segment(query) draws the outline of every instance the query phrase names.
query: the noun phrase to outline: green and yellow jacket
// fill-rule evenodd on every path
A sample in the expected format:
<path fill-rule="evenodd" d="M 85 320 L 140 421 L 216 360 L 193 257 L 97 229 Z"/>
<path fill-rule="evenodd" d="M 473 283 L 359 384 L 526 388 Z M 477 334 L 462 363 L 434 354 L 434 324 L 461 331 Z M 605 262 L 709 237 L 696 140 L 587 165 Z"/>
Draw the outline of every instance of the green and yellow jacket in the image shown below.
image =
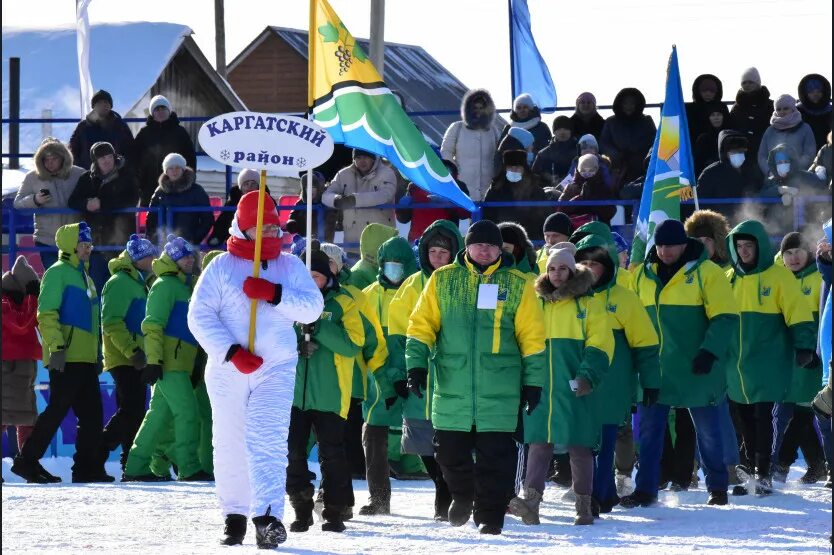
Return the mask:
<path fill-rule="evenodd" d="M 397 366 L 404 370 L 406 366 L 406 341 L 409 319 L 425 286 L 433 271 L 428 256 L 428 244 L 438 234 L 444 235 L 453 244 L 453 254 L 459 252 L 464 246 L 462 237 L 456 225 L 446 220 L 438 220 L 431 224 L 424 232 L 420 239 L 418 246 L 421 270 L 408 277 L 399 289 L 390 305 L 388 323 L 389 344 L 391 349 L 390 356 L 398 358 Z M 429 420 L 431 412 L 430 403 L 430 392 L 426 392 L 422 399 L 411 393 L 403 404 L 403 418 L 410 420 Z M 433 375 L 434 365 L 430 364 L 427 370 Z M 427 382 L 433 382 L 434 378 L 429 378 Z M 406 379 L 403 374 L 399 379 Z"/>
<path fill-rule="evenodd" d="M 191 277 L 183 273 L 172 259 L 165 253 L 151 263 L 153 271 L 157 278 L 151 287 L 147 297 L 146 313 L 140 329 L 144 335 L 144 347 L 148 364 L 160 364 L 164 371 L 177 371 L 190 373 L 193 371 L 198 350 L 198 344 L 188 327 L 187 318 L 189 303 L 192 290 Z"/>
<path fill-rule="evenodd" d="M 738 313 L 730 284 L 719 267 L 708 259 L 703 245 L 695 239 L 689 238 L 682 256 L 683 265 L 664 285 L 657 275 L 659 260 L 654 246 L 650 251 L 645 262 L 635 269 L 632 276 L 633 286 L 658 333 L 660 344 L 660 403 L 681 408 L 699 407 L 716 405 L 724 399 L 726 388 L 725 365 L 731 356 L 730 349 L 733 339 L 738 333 Z M 692 363 L 700 348 L 710 352 L 717 358 L 710 373 L 696 376 L 692 370 Z"/>
<path fill-rule="evenodd" d="M 365 341 L 365 337 L 358 307 L 353 297 L 342 288 L 336 288 L 325 295 L 324 308 L 311 339 L 319 344 L 319 349 L 309 358 L 299 357 L 297 365 L 293 402 L 293 406 L 301 410 L 313 410 L 338 414 L 341 418 L 346 419 L 350 406 L 354 361 Z M 301 326 L 296 324 L 297 339 L 302 342 Z"/>
<path fill-rule="evenodd" d="M 397 236 L 398 232 L 395 228 L 377 223 L 372 223 L 364 228 L 360 236 L 360 248 L 361 258 L 350 270 L 350 275 L 346 283 L 360 289 L 364 289 L 376 281 L 379 268 L 377 257 L 379 249 L 386 241 Z"/>
<path fill-rule="evenodd" d="M 402 284 L 393 285 L 383 275 L 382 269 L 385 262 L 401 262 L 404 266 L 404 275 L 408 276 L 416 270 L 417 266 L 412 249 L 405 238 L 395 237 L 386 241 L 379 249 L 377 256 L 379 268 L 376 281 L 364 290 L 370 310 L 374 312 L 382 326 L 382 330 L 389 356 L 382 367 L 375 373 L 368 374 L 366 399 L 363 404 L 363 416 L 368 425 L 401 427 L 403 399 L 398 396 L 396 402 L 388 409 L 385 405 L 385 399 L 395 395 L 393 385 L 397 381 L 406 379 L 405 367 L 396 358 L 391 356 L 392 346 L 388 326 L 391 303 Z"/>
<path fill-rule="evenodd" d="M 791 384 L 785 401 L 794 403 L 807 404 L 811 403 L 819 390 L 819 385 L 822 381 L 822 365 L 814 369 L 802 369 L 795 367 Z M 805 268 L 793 274 L 800 283 L 800 288 L 803 296 L 809 304 L 815 324 L 816 333 L 818 333 L 820 299 L 822 287 L 822 277 L 812 256 L 809 260 L 809 264 Z"/>
<path fill-rule="evenodd" d="M 525 443 L 553 443 L 563 445 L 594 447 L 598 444 L 601 430 L 601 404 L 598 391 L 604 383 L 614 351 L 614 339 L 602 299 L 592 294 L 594 275 L 590 270 L 580 266 L 567 282 L 556 289 L 544 273 L 535 282 L 536 292 L 543 306 L 546 352 L 547 376 L 540 403 L 531 415 L 523 414 Z M 578 377 L 585 378 L 592 387 L 592 394 L 577 398 L 569 382 Z"/>
<path fill-rule="evenodd" d="M 740 328 L 735 335 L 732 361 L 727 369 L 729 397 L 735 402 L 747 404 L 759 402 L 779 402 L 785 400 L 793 377 L 796 349 L 816 349 L 816 328 L 808 301 L 802 295 L 799 282 L 786 267 L 774 264 L 768 235 L 760 222 L 750 220 L 741 223 L 732 230 L 726 240 L 731 259 L 732 267 L 727 273 L 740 314 Z M 744 269 L 736 251 L 735 242 L 739 235 L 753 236 L 758 246 L 757 264 L 754 268 Z"/>
<path fill-rule="evenodd" d="M 600 283 L 594 287 L 593 294 L 601 300 L 606 311 L 614 340 L 613 356 L 609 370 L 603 382 L 596 392 L 596 398 L 600 401 L 600 417 L 602 425 L 618 425 L 623 423 L 630 414 L 632 405 L 642 399 L 637 394 L 643 388 L 660 388 L 659 345 L 658 336 L 646 310 L 634 292 L 617 284 L 617 275 L 623 271 L 619 266 L 615 244 L 598 235 L 590 235 L 580 240 L 576 246 L 579 251 L 596 247 L 605 248 L 610 258 L 610 264 Z"/>
<path fill-rule="evenodd" d="M 145 280 L 140 272 L 133 264 L 127 252 L 123 251 L 120 256 L 109 261 L 108 266 L 111 276 L 104 286 L 102 294 L 102 334 L 104 369 L 109 370 L 118 366 L 131 365 L 130 359 L 136 349 L 143 349 L 144 338 L 140 327 L 145 316 L 148 288 Z"/>
<path fill-rule="evenodd" d="M 474 426 L 481 432 L 513 432 L 517 427 L 521 388 L 525 385 L 541 387 L 545 385 L 544 330 L 541 302 L 536 298 L 533 282 L 523 273 L 513 268 L 513 257 L 505 253 L 493 264 L 480 272 L 461 250 L 454 263 L 436 270 L 426 284 L 409 321 L 406 345 L 406 362 L 408 369 L 429 367 L 430 358 L 434 364 L 434 382 L 428 384 L 432 395 L 431 420 L 435 429 L 454 431 L 469 431 Z M 495 308 L 477 308 L 479 292 L 486 285 L 497 286 L 497 303 Z"/>
<path fill-rule="evenodd" d="M 100 324 L 99 299 L 94 283 L 88 274 L 89 263 L 81 263 L 75 252 L 78 242 L 79 224 L 68 224 L 59 228 L 55 236 L 56 244 L 59 249 L 59 259 L 47 269 L 42 278 L 38 300 L 37 321 L 42 340 L 44 363 L 48 362 L 52 352 L 62 348 L 66 350 L 66 362 L 96 363 L 99 355 L 99 328 Z"/>

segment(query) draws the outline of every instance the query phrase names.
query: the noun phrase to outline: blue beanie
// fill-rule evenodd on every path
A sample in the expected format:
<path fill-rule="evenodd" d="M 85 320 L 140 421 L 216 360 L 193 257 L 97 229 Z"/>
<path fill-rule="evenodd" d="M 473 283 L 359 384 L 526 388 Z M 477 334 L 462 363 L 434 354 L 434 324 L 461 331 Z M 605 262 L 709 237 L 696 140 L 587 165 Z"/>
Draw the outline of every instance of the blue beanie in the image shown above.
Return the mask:
<path fill-rule="evenodd" d="M 523 149 L 527 149 L 534 142 L 534 138 L 533 134 L 529 131 L 525 129 L 518 127 L 511 127 L 509 131 L 508 130 L 508 135 L 512 137 L 518 141 L 521 145 Z"/>
<path fill-rule="evenodd" d="M 147 257 L 154 257 L 157 255 L 157 251 L 154 245 L 147 239 L 139 237 L 137 234 L 132 234 L 127 242 L 126 249 L 131 260 L 131 261 L 136 262 Z"/>
<path fill-rule="evenodd" d="M 194 254 L 194 248 L 183 238 L 170 234 L 167 238 L 167 242 L 164 247 L 165 254 L 166 254 L 175 262 L 187 256 Z"/>
<path fill-rule="evenodd" d="M 91 230 L 89 226 L 86 222 L 82 221 L 78 225 L 78 243 L 92 243 L 92 239 Z"/>
<path fill-rule="evenodd" d="M 612 232 L 612 234 L 616 247 L 618 253 L 625 252 L 629 252 L 629 247 L 628 243 L 620 234 L 616 232 Z"/>
<path fill-rule="evenodd" d="M 662 222 L 655 228 L 654 237 L 654 245 L 661 246 L 682 245 L 686 244 L 688 240 L 683 223 L 678 220 L 668 219 Z"/>

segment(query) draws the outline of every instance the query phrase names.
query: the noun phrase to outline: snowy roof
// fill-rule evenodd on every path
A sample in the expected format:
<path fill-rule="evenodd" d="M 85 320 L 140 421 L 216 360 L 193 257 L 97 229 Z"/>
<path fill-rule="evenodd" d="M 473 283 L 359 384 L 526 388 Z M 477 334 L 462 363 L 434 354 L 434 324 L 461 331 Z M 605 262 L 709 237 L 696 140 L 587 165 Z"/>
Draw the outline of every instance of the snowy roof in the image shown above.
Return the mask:
<path fill-rule="evenodd" d="M 407 111 L 412 112 L 447 110 L 459 111 L 461 99 L 468 88 L 420 46 L 389 42 L 385 42 L 383 79 L 388 87 L 404 96 Z M 263 32 L 229 64 L 228 69 L 232 69 L 245 58 L 272 32 L 276 34 L 304 58 L 308 58 L 308 31 L 274 26 L 270 26 Z M 418 116 L 412 117 L 416 124 L 432 141 L 439 145 L 445 132 L 449 125 L 461 118 L 456 114 L 447 116 Z M 369 51 L 369 39 L 356 38 L 365 52 Z"/>
<path fill-rule="evenodd" d="M 147 94 L 184 42 L 190 43 L 191 29 L 187 26 L 169 23 L 145 22 L 124 22 L 91 25 L 90 70 L 94 90 L 104 89 L 111 93 L 114 101 L 113 109 L 124 117 Z M 21 118 L 41 118 L 43 109 L 51 109 L 54 118 L 81 118 L 79 99 L 79 77 L 75 26 L 46 28 L 2 28 L 2 51 L 4 66 L 2 86 L 3 93 L 2 106 L 4 118 L 9 115 L 8 57 L 21 57 Z M 43 137 L 42 124 L 20 124 L 20 149 L 22 153 L 33 152 Z M 76 124 L 53 124 L 51 134 L 67 142 Z M 8 150 L 7 125 L 3 125 L 3 152 Z M 240 102 L 227 83 L 225 93 Z"/>

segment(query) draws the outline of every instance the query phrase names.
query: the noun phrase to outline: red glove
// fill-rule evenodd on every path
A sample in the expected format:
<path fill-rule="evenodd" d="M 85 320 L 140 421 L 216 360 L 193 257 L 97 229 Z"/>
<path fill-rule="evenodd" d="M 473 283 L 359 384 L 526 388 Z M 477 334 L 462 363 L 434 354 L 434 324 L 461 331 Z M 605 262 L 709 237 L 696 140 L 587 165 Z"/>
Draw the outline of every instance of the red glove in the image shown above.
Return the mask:
<path fill-rule="evenodd" d="M 273 304 L 279 304 L 281 297 L 281 285 L 273 283 L 265 279 L 252 277 L 247 277 L 243 284 L 243 291 L 250 299 L 267 301 Z"/>
<path fill-rule="evenodd" d="M 234 350 L 228 359 L 242 374 L 251 374 L 263 365 L 263 359 L 239 345 L 235 345 L 229 350 Z"/>

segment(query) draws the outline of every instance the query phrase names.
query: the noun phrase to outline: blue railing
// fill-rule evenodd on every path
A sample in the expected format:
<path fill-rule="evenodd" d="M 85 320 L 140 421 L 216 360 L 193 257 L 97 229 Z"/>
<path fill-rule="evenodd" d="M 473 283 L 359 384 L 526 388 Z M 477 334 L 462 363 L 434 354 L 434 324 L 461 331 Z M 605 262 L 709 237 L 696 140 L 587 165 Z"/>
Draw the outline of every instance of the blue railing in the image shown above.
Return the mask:
<path fill-rule="evenodd" d="M 55 251 L 55 247 L 17 246 L 18 229 L 21 218 L 30 217 L 35 214 L 81 214 L 73 209 L 16 209 L 12 207 L 3 207 L 4 227 L 8 227 L 8 244 L 2 245 L 2 253 L 8 253 L 11 261 L 21 252 L 32 252 Z M 506 208 L 543 207 L 553 209 L 561 207 L 602 206 L 617 206 L 630 207 L 635 215 L 639 208 L 639 200 L 603 200 L 599 201 L 568 201 L 486 202 L 476 203 L 477 210 L 472 213 L 471 222 L 481 220 L 483 208 Z M 235 207 L 196 206 L 192 207 L 158 207 L 140 207 L 117 210 L 109 213 L 127 213 L 156 212 L 158 227 L 162 221 L 168 229 L 173 229 L 174 219 L 177 213 L 201 212 L 234 212 Z M 797 229 L 805 224 L 805 208 L 808 203 L 830 203 L 830 198 L 826 196 L 796 197 L 792 207 L 793 229 Z M 781 204 L 781 198 L 744 198 L 702 199 L 701 204 L 712 206 L 748 204 L 768 205 Z M 388 204 L 361 209 L 382 210 L 406 209 L 408 210 L 458 208 L 454 205 L 447 203 L 415 203 L 406 205 L 398 204 Z M 321 204 L 313 204 L 312 209 L 315 214 L 319 238 L 325 228 L 325 211 L 331 209 Z M 124 249 L 124 245 L 95 245 L 98 251 L 120 251 Z M 276 206 L 277 210 L 307 210 L 306 204 L 295 206 Z M 632 236 L 633 222 L 618 227 L 628 236 Z M 357 248 L 359 244 L 340 242 L 342 248 Z M 211 248 L 204 243 L 200 245 L 202 251 Z M 692 205 L 695 201 L 689 200 L 681 204 Z"/>

